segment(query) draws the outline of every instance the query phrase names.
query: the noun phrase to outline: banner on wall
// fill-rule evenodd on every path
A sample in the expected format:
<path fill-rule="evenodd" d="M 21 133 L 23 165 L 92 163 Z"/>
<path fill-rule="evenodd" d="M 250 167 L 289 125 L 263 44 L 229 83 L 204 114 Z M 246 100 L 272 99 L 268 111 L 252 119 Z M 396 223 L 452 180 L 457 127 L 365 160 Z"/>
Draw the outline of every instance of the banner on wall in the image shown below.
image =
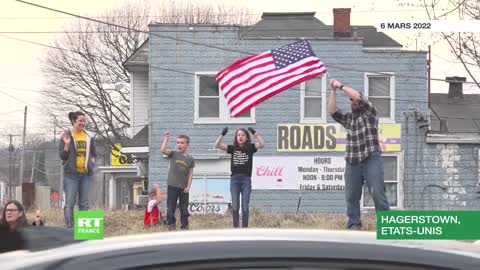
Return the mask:
<path fill-rule="evenodd" d="M 345 128 L 338 124 L 279 124 L 277 127 L 277 152 L 332 152 L 345 151 L 347 134 Z M 379 124 L 379 134 L 380 146 L 383 152 L 397 152 L 401 151 L 401 124 Z"/>
<path fill-rule="evenodd" d="M 230 186 L 230 178 L 212 178 L 206 177 L 193 177 L 189 197 L 189 214 L 226 214 L 230 203 L 231 203 Z"/>
<path fill-rule="evenodd" d="M 110 158 L 110 162 L 111 166 L 124 166 L 131 165 L 135 164 L 133 162 L 128 160 L 128 158 L 126 154 L 120 153 L 120 151 L 122 148 L 121 144 L 115 144 L 116 149 L 112 147 L 111 152 Z"/>
<path fill-rule="evenodd" d="M 258 189 L 297 190 L 334 191 L 343 191 L 345 187 L 344 177 L 345 161 L 343 156 L 330 157 L 320 156 L 256 156 L 253 160 L 252 183 L 252 189 Z"/>

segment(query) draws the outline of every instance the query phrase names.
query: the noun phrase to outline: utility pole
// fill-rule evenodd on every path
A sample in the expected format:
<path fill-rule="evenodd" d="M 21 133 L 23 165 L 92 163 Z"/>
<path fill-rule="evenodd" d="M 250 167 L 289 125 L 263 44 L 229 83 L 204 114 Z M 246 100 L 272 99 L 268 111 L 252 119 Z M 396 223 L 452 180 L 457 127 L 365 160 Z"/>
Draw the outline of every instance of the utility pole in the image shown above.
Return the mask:
<path fill-rule="evenodd" d="M 428 46 L 428 51 L 427 70 L 427 85 L 428 105 L 428 110 L 427 110 L 429 113 L 428 115 L 430 116 L 430 112 L 432 112 L 439 121 L 442 121 L 437 113 L 431 105 L 431 70 L 432 64 L 431 49 L 431 45 Z"/>
<path fill-rule="evenodd" d="M 428 48 L 428 55 L 427 66 L 428 78 L 427 82 L 428 96 L 428 109 L 430 109 L 431 105 L 431 69 L 431 45 L 429 45 Z"/>
<path fill-rule="evenodd" d="M 13 171 L 14 169 L 13 164 L 12 155 L 14 151 L 14 148 L 12 140 L 15 135 L 9 134 L 9 139 L 10 143 L 8 148 L 9 154 L 9 182 L 8 193 L 9 199 L 13 199 L 12 185 L 13 179 Z"/>
<path fill-rule="evenodd" d="M 24 179 L 23 180 L 24 174 L 24 168 L 25 150 L 26 131 L 27 113 L 27 106 L 25 106 L 24 119 L 23 137 L 22 140 L 21 158 L 20 163 L 20 183 L 23 183 Z"/>
<path fill-rule="evenodd" d="M 30 182 L 33 183 L 33 179 L 35 167 L 36 155 L 36 151 L 33 151 L 33 157 L 32 168 L 31 173 Z"/>
<path fill-rule="evenodd" d="M 53 129 L 54 127 L 53 131 L 54 135 L 53 133 L 53 142 L 56 143 L 56 120 L 54 117 L 53 124 Z"/>

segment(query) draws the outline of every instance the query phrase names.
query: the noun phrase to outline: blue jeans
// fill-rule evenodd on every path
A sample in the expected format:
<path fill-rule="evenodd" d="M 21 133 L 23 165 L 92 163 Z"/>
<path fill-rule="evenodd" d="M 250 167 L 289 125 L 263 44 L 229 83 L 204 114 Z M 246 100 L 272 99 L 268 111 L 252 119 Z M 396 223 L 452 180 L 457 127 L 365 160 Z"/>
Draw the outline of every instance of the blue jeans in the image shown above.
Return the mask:
<path fill-rule="evenodd" d="M 166 219 L 167 223 L 169 229 L 176 229 L 176 221 L 175 214 L 177 206 L 177 201 L 179 202 L 178 204 L 180 212 L 181 229 L 185 229 L 185 230 L 189 228 L 189 223 L 188 219 L 189 215 L 188 209 L 189 199 L 189 193 L 184 193 L 184 189 L 172 186 L 169 185 L 167 189 L 167 215 Z"/>
<path fill-rule="evenodd" d="M 89 203 L 88 199 L 90 188 L 92 181 L 92 176 L 85 174 L 73 174 L 65 174 L 63 186 L 65 195 L 64 217 L 67 228 L 74 228 L 74 210 L 77 199 L 77 193 L 78 195 L 78 200 L 79 210 L 89 210 Z"/>
<path fill-rule="evenodd" d="M 348 229 L 355 225 L 361 226 L 360 215 L 360 201 L 364 182 L 366 183 L 367 187 L 372 195 L 374 202 L 376 211 L 383 210 L 389 210 L 390 208 L 386 195 L 386 191 L 384 181 L 384 172 L 383 163 L 380 152 L 377 151 L 370 154 L 368 158 L 359 163 L 355 164 L 346 163 L 345 178 L 345 191 L 347 207 L 347 215 L 349 219 L 347 225 Z"/>
<path fill-rule="evenodd" d="M 235 175 L 231 177 L 230 189 L 232 202 L 232 207 L 233 227 L 239 227 L 239 220 L 240 198 L 241 193 L 242 209 L 242 227 L 248 227 L 249 215 L 249 204 L 251 192 L 251 177 L 242 175 Z"/>

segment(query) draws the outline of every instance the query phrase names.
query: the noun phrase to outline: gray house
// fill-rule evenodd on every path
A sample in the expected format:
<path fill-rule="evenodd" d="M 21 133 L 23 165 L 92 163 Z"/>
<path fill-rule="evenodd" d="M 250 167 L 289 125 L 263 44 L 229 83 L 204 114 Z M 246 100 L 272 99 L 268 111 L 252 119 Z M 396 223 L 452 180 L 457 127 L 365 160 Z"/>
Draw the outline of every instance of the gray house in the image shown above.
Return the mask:
<path fill-rule="evenodd" d="M 432 208 L 459 209 L 478 209 L 480 205 L 480 122 L 480 94 L 463 94 L 463 85 L 466 81 L 466 77 L 447 77 L 446 80 L 449 84 L 449 92 L 445 94 L 432 94 L 430 99 L 431 109 L 431 130 L 427 133 L 426 140 L 427 144 L 422 154 L 424 162 L 420 164 L 421 179 L 425 179 L 424 185 L 428 195 L 428 206 Z"/>
<path fill-rule="evenodd" d="M 329 75 L 359 90 L 377 106 L 380 116 L 380 127 L 388 195 L 392 207 L 400 209 L 427 208 L 433 199 L 442 208 L 466 208 L 474 204 L 461 205 L 450 202 L 455 191 L 447 189 L 438 194 L 433 184 L 443 177 L 448 169 L 442 165 L 439 147 L 427 144 L 425 139 L 429 129 L 429 118 L 427 82 L 427 54 L 423 51 L 404 51 L 401 44 L 370 26 L 350 25 L 350 9 L 334 9 L 334 25 L 326 25 L 311 13 L 264 13 L 260 21 L 249 27 L 213 25 L 150 24 L 150 38 L 130 57 L 125 66 L 131 74 L 132 90 L 131 104 L 132 136 L 148 124 L 148 183 L 160 183 L 165 189 L 168 162 L 159 151 L 165 130 L 173 130 L 173 135 L 186 134 L 191 138 L 189 153 L 195 157 L 194 182 L 190 197 L 192 213 L 225 212 L 229 201 L 230 160 L 228 155 L 212 147 L 223 126 L 228 126 L 230 130 L 223 142 L 230 143 L 235 128 L 252 126 L 263 136 L 266 146 L 255 155 L 252 179 L 253 188 L 251 207 L 277 212 L 336 212 L 345 210 L 343 171 L 344 164 L 345 132 L 327 113 L 328 75 L 319 76 L 283 92 L 265 101 L 236 119 L 230 115 L 225 99 L 215 80 L 215 74 L 235 61 L 250 54 L 258 54 L 303 39 L 308 40 L 313 50 L 327 68 Z M 362 198 L 363 209 L 372 209 L 373 202 L 366 188 Z M 348 99 L 340 94 L 338 100 L 340 109 L 349 110 Z M 438 162 L 425 165 L 423 161 L 429 153 L 428 148 L 437 149 L 430 158 Z M 169 146 L 175 148 L 173 138 Z"/>

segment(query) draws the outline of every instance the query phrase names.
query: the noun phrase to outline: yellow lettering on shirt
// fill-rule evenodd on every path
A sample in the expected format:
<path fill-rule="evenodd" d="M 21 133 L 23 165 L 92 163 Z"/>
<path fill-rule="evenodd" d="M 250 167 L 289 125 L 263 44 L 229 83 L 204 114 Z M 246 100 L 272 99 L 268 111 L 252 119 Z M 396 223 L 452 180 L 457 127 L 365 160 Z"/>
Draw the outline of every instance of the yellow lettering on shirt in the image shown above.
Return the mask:
<path fill-rule="evenodd" d="M 183 172 L 188 170 L 188 166 L 186 162 L 182 160 L 178 160 L 178 159 L 174 162 L 176 162 L 177 168 L 179 171 L 183 171 Z"/>
<path fill-rule="evenodd" d="M 76 144 L 76 167 L 77 173 L 86 173 L 86 167 L 85 169 L 86 159 L 86 153 L 87 137 L 84 131 L 77 133 L 73 132 L 72 134 Z"/>

